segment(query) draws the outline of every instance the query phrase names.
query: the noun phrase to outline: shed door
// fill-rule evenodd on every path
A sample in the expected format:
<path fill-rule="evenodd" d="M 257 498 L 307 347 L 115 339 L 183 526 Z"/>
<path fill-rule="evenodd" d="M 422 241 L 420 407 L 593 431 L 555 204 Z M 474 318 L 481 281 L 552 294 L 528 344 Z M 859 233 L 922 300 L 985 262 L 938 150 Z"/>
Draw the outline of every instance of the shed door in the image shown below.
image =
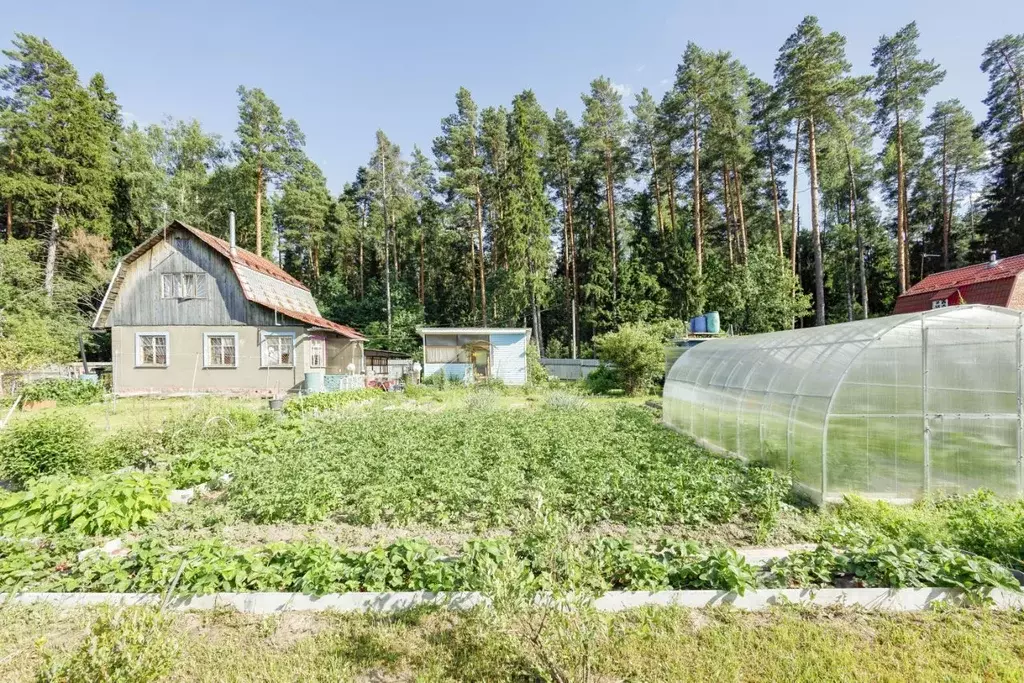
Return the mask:
<path fill-rule="evenodd" d="M 474 379 L 483 379 L 489 377 L 490 359 L 490 353 L 488 345 L 474 345 L 471 349 L 471 360 L 473 368 Z"/>

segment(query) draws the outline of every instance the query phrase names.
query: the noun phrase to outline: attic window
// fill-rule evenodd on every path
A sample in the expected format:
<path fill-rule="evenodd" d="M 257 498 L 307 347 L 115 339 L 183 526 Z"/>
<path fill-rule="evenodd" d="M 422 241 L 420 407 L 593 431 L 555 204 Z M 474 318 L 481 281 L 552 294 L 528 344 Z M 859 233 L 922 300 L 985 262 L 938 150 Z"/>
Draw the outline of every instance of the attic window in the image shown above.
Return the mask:
<path fill-rule="evenodd" d="M 186 237 L 176 237 L 174 240 L 174 246 L 177 251 L 185 255 L 189 255 L 191 250 L 191 241 Z"/>
<path fill-rule="evenodd" d="M 931 301 L 932 309 L 937 309 L 949 307 L 948 298 L 938 299 Z"/>
<path fill-rule="evenodd" d="M 205 273 L 163 273 L 161 277 L 161 291 L 163 299 L 187 299 L 206 298 L 206 280 Z"/>

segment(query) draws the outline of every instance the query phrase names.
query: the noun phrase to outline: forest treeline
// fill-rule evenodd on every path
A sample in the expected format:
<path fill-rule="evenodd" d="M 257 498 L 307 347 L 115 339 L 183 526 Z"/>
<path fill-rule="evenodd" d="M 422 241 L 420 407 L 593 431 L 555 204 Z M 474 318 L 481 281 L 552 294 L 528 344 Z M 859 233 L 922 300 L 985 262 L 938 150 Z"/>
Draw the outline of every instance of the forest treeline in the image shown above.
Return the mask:
<path fill-rule="evenodd" d="M 807 16 L 781 44 L 771 81 L 760 78 L 729 53 L 687 44 L 672 84 L 659 101 L 646 88 L 632 97 L 603 76 L 582 93 L 582 116 L 546 110 L 529 89 L 504 104 L 479 105 L 466 88 L 459 89 L 430 149 L 403 150 L 378 130 L 371 157 L 336 193 L 306 149 L 301 127 L 258 87 L 238 87 L 238 123 L 233 140 L 223 140 L 192 118 L 144 126 L 124 120 L 116 97 L 100 73 L 85 81 L 56 47 L 35 36 L 16 34 L 0 74 L 0 195 L 5 215 L 0 266 L 0 369 L 74 355 L 75 336 L 98 301 L 114 261 L 173 218 L 224 236 L 229 208 L 237 211 L 240 245 L 274 260 L 310 286 L 327 316 L 366 331 L 373 346 L 414 349 L 416 324 L 530 325 L 545 355 L 590 355 L 594 337 L 628 322 L 653 322 L 719 310 L 726 328 L 751 333 L 889 314 L 896 296 L 928 273 L 984 259 L 991 249 L 1008 256 L 1024 249 L 1024 34 L 997 38 L 978 57 L 988 82 L 987 115 L 981 122 L 956 98 L 925 105 L 945 71 L 919 50 L 915 23 L 879 38 L 869 70 L 855 71 L 846 54 L 846 39 Z"/>

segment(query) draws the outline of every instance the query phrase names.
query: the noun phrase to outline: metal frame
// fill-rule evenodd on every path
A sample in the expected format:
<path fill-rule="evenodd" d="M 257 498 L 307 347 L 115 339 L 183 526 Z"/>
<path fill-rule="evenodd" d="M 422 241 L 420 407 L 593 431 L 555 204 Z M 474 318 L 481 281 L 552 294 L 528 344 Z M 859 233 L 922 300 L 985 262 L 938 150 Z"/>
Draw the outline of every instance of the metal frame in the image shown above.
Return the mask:
<path fill-rule="evenodd" d="M 962 486 L 956 474 L 961 462 L 970 463 L 971 448 L 987 439 L 986 428 L 994 435 L 1006 433 L 1007 421 L 1016 420 L 1015 482 L 1008 487 L 1024 494 L 1024 314 L 989 306 L 968 305 L 951 307 L 834 326 L 707 342 L 683 353 L 667 375 L 666 388 L 677 382 L 689 387 L 665 392 L 665 421 L 675 429 L 693 434 L 703 445 L 741 457 L 764 457 L 768 410 L 776 403 L 789 406 L 786 421 L 786 468 L 792 468 L 797 445 L 796 423 L 804 398 L 814 402 L 814 414 L 821 410 L 818 399 L 826 399 L 821 425 L 821 467 L 820 490 L 813 493 L 821 501 L 834 499 L 828 488 L 830 423 L 833 418 L 861 418 L 872 435 L 871 418 L 887 421 L 883 443 L 892 445 L 893 462 L 887 464 L 884 456 L 878 465 L 885 468 L 862 482 L 856 459 L 848 460 L 861 446 L 844 450 L 843 467 L 853 467 L 855 475 L 848 487 L 842 474 L 836 484 L 840 492 L 870 483 L 871 493 L 901 502 L 908 500 L 903 490 L 908 473 L 919 470 L 923 480 L 920 488 L 915 474 L 910 477 L 912 490 L 930 493 L 937 486 Z M 985 358 L 978 345 L 997 344 L 1001 350 L 992 356 L 1003 374 L 1011 361 L 1007 357 L 1007 331 L 1014 330 L 1016 413 L 1005 412 L 998 397 L 993 412 L 971 411 L 970 392 L 983 392 L 983 386 L 971 375 L 959 374 L 972 380 L 958 384 L 949 373 L 971 373 L 974 358 Z M 864 367 L 864 354 L 898 329 L 905 330 L 884 345 L 885 350 L 872 374 L 885 374 L 888 358 L 895 381 L 874 383 L 862 378 L 852 385 L 890 387 L 890 396 L 863 390 L 842 414 L 834 412 L 841 391 L 855 367 Z M 998 420 L 990 426 L 965 427 L 963 444 L 958 436 L 944 447 L 939 472 L 934 471 L 932 433 L 935 420 Z M 958 412 L 931 410 L 933 361 L 940 362 L 942 373 L 936 377 L 944 399 L 940 408 L 961 408 Z M 952 371 L 945 368 L 961 338 L 969 354 L 967 362 L 956 360 Z M 758 444 L 752 443 L 753 428 L 744 432 L 748 406 L 757 417 Z M 871 401 L 896 402 L 888 413 L 870 413 Z M 942 330 L 944 336 L 935 338 L 944 353 L 934 359 L 930 329 Z M 921 405 L 901 405 L 919 382 Z M 920 427 L 920 447 L 904 444 L 917 423 Z M 920 347 L 920 378 L 916 377 L 918 364 L 908 362 L 907 353 Z M 1008 400 L 1005 373 L 994 392 Z M 992 446 L 1004 453 L 1009 441 L 1000 435 Z M 845 326 L 873 325 L 876 329 L 869 334 Z M 791 380 L 782 392 L 778 383 L 788 374 Z M 876 462 L 868 444 L 864 462 Z M 914 375 L 899 383 L 904 366 Z M 994 467 L 1007 467 L 1006 460 L 991 460 Z M 913 328 L 907 325 L 918 325 L 920 332 L 904 338 Z M 773 371 L 761 372 L 769 364 L 778 366 Z M 759 388 L 750 388 L 755 377 Z M 872 478 L 881 475 L 881 486 Z M 996 334 L 989 342 L 984 334 Z M 967 334 L 948 334 L 961 329 Z M 802 487 L 813 490 L 806 480 Z M 805 417 L 817 421 L 816 414 Z"/>

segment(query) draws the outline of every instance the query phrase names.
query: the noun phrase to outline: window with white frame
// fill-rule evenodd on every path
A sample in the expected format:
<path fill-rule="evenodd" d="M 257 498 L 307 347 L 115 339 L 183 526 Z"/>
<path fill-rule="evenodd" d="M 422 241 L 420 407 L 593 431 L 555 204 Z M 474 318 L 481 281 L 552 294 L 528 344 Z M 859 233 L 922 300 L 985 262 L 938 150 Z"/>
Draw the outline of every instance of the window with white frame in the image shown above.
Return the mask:
<path fill-rule="evenodd" d="M 294 333 L 268 333 L 263 333 L 263 341 L 261 351 L 261 362 L 263 367 L 289 367 L 293 365 Z"/>
<path fill-rule="evenodd" d="M 168 337 L 167 333 L 138 333 L 136 337 L 136 365 L 142 367 L 165 367 L 169 365 Z"/>
<path fill-rule="evenodd" d="M 944 308 L 949 306 L 948 299 L 938 299 L 932 301 L 932 309 L 937 309 Z"/>
<path fill-rule="evenodd" d="M 173 298 L 181 299 L 206 298 L 206 288 L 205 273 L 163 273 L 161 277 L 161 290 L 162 298 L 168 299 Z"/>
<path fill-rule="evenodd" d="M 223 367 L 233 368 L 237 366 L 237 335 L 233 333 L 215 334 L 205 334 L 205 366 L 214 368 Z"/>
<path fill-rule="evenodd" d="M 309 366 L 312 368 L 326 368 L 326 338 L 318 336 L 311 336 L 309 339 Z"/>

